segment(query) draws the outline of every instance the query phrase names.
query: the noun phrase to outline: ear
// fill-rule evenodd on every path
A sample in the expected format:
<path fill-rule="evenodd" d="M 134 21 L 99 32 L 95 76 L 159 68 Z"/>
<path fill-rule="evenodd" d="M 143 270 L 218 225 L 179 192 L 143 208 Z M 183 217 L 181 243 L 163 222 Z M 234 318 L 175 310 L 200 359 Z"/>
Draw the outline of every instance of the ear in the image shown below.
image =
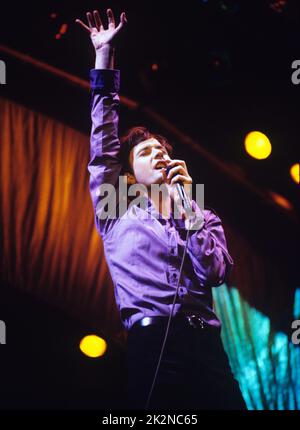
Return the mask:
<path fill-rule="evenodd" d="M 136 182 L 135 176 L 132 174 L 128 172 L 125 172 L 125 176 L 127 177 L 127 184 L 130 185 L 135 184 Z"/>

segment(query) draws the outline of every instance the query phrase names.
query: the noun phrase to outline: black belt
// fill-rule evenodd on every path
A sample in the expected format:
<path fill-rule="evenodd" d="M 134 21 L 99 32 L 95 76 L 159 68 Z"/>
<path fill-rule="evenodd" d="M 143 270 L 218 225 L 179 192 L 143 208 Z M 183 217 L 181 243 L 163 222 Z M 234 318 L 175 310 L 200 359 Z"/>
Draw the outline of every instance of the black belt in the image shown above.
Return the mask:
<path fill-rule="evenodd" d="M 215 331 L 220 329 L 208 324 L 200 317 L 194 314 L 189 315 L 177 314 L 171 318 L 171 326 L 183 326 L 201 329 L 202 330 L 209 330 L 213 329 Z M 146 327 L 152 325 L 167 325 L 169 317 L 167 316 L 148 316 L 150 317 L 145 317 L 135 322 L 131 328 L 139 326 L 142 327 Z"/>

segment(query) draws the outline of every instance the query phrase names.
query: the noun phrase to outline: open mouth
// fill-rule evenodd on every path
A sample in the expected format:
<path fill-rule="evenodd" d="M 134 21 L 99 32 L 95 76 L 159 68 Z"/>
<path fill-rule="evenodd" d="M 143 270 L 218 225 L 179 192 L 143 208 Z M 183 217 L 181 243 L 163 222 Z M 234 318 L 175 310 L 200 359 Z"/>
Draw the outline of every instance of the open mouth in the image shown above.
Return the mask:
<path fill-rule="evenodd" d="M 166 163 L 164 162 L 159 162 L 155 165 L 155 169 L 157 170 L 161 170 L 166 168 Z"/>

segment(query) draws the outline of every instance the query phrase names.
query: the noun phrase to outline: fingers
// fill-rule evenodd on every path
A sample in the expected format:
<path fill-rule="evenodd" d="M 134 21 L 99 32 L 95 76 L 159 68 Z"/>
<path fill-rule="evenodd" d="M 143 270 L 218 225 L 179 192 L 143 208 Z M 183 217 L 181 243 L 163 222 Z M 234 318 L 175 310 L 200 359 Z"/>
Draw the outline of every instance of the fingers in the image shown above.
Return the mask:
<path fill-rule="evenodd" d="M 172 168 L 171 168 L 168 173 L 167 177 L 170 181 L 174 176 L 175 175 L 180 173 L 182 174 L 186 174 L 186 173 L 185 169 L 181 166 L 176 166 Z"/>
<path fill-rule="evenodd" d="M 182 160 L 172 160 L 168 165 L 169 171 L 167 177 L 168 181 L 172 184 L 180 181 L 184 183 L 192 183 L 192 179 L 189 175 L 187 171 L 186 163 Z"/>
<path fill-rule="evenodd" d="M 178 166 L 176 165 L 181 165 L 182 167 L 186 168 L 186 164 L 184 160 L 172 159 L 168 164 L 169 167 Z"/>
<path fill-rule="evenodd" d="M 113 13 L 111 9 L 107 9 L 108 25 L 109 28 L 115 28 L 115 21 Z"/>
<path fill-rule="evenodd" d="M 93 15 L 89 12 L 86 13 L 86 15 L 88 26 L 81 21 L 80 19 L 76 19 L 76 23 L 80 24 L 83 28 L 91 33 L 96 30 L 99 31 L 103 29 L 103 27 L 99 13 L 95 10 L 94 12 L 93 10 Z"/>
<path fill-rule="evenodd" d="M 118 26 L 116 28 L 116 32 L 118 32 L 124 25 L 125 24 L 127 23 L 127 18 L 125 12 L 123 12 L 120 16 L 120 22 Z"/>
<path fill-rule="evenodd" d="M 120 21 L 122 24 L 127 23 L 127 18 L 125 12 L 121 12 L 123 13 L 120 15 Z"/>
<path fill-rule="evenodd" d="M 91 12 L 87 12 L 86 15 L 88 26 L 79 19 L 76 19 L 75 22 L 79 24 L 86 30 L 90 33 L 91 33 L 95 30 L 100 31 L 104 30 L 104 27 L 101 20 L 99 12 L 96 10 L 94 10 L 92 15 Z M 116 33 L 117 32 L 122 28 L 125 23 L 127 23 L 127 18 L 125 12 L 123 12 L 120 16 L 120 22 L 117 28 L 115 28 L 115 21 L 113 13 L 111 9 L 107 9 L 108 27 L 110 29 L 116 29 Z"/>
<path fill-rule="evenodd" d="M 167 174 L 167 179 L 170 184 L 170 185 L 174 185 L 175 183 L 180 182 L 184 184 L 190 184 L 192 183 L 192 179 L 189 175 L 186 168 L 185 162 L 181 162 L 180 166 L 178 164 L 170 169 L 168 175 Z M 174 160 L 172 161 L 176 161 L 178 160 Z"/>
<path fill-rule="evenodd" d="M 105 27 L 103 27 L 99 13 L 97 10 L 94 10 L 93 13 L 95 24 L 98 31 L 104 30 L 102 29 Z"/>
<path fill-rule="evenodd" d="M 79 19 L 76 19 L 75 22 L 79 24 L 86 30 L 90 33 L 91 31 L 90 27 L 89 27 L 85 24 Z"/>
<path fill-rule="evenodd" d="M 92 30 L 95 26 L 93 22 L 93 17 L 91 13 L 89 12 L 86 13 L 86 14 L 88 25 L 91 31 L 92 31 Z"/>
<path fill-rule="evenodd" d="M 183 175 L 179 174 L 178 174 L 171 180 L 170 185 L 173 185 L 179 182 L 185 184 L 192 184 L 192 180 L 190 176 Z"/>

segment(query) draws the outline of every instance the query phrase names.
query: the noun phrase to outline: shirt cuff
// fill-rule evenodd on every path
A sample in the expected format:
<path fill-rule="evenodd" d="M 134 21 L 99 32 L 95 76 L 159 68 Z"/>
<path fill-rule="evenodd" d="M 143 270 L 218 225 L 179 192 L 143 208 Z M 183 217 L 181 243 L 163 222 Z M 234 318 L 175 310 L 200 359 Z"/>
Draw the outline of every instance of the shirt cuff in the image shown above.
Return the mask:
<path fill-rule="evenodd" d="M 113 69 L 92 69 L 90 72 L 90 84 L 92 90 L 104 90 L 107 92 L 114 92 L 118 93 L 120 88 L 120 71 Z"/>

